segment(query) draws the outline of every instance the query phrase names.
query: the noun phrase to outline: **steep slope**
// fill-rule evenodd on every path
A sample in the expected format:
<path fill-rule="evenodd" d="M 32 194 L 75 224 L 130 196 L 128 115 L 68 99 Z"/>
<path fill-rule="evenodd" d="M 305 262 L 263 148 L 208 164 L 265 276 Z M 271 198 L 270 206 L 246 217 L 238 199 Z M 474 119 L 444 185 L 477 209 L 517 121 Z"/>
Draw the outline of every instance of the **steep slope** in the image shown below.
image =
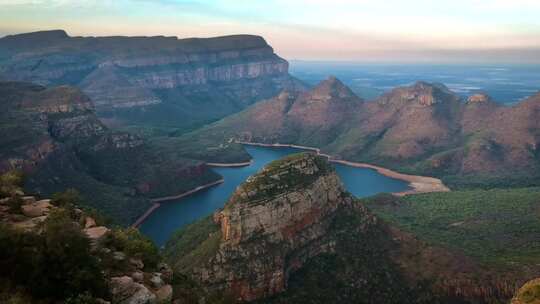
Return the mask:
<path fill-rule="evenodd" d="M 325 153 L 351 161 L 366 162 L 412 173 L 442 177 L 453 186 L 464 186 L 468 183 L 483 186 L 519 185 L 540 184 L 539 166 L 540 162 L 539 143 L 540 95 L 536 95 L 512 107 L 499 105 L 484 94 L 477 94 L 464 101 L 443 85 L 419 82 L 411 86 L 394 89 L 371 103 L 362 102 L 337 80 L 330 78 L 312 90 L 298 95 L 284 92 L 275 98 L 267 100 L 229 117 L 178 139 L 186 148 L 178 148 L 184 155 L 216 162 L 243 161 L 250 158 L 234 141 L 243 141 L 305 145 L 319 148 Z"/>
<path fill-rule="evenodd" d="M 4 172 L 11 169 L 21 169 L 27 174 L 26 190 L 31 192 L 46 195 L 71 187 L 80 189 L 84 197 L 97 208 L 121 223 L 128 224 L 132 222 L 150 206 L 149 198 L 174 195 L 218 178 L 217 174 L 208 170 L 202 163 L 180 157 L 172 151 L 167 152 L 159 151 L 138 137 L 125 133 L 113 133 L 96 118 L 91 100 L 76 88 L 65 86 L 49 88 L 26 83 L 10 82 L 0 82 L 0 116 L 2 123 L 0 127 L 0 171 Z"/>
<path fill-rule="evenodd" d="M 235 115 L 230 116 L 220 121 L 177 139 L 169 139 L 172 145 L 176 142 L 178 148 L 184 155 L 199 159 L 221 162 L 225 162 L 231 159 L 244 160 L 250 157 L 246 154 L 232 142 L 226 142 L 222 145 L 218 144 L 234 139 L 244 141 L 271 143 L 292 143 L 310 146 L 326 146 L 342 133 L 346 131 L 355 117 L 355 113 L 361 111 L 364 102 L 355 95 L 340 81 L 334 77 L 330 77 L 309 91 L 301 93 L 286 91 L 271 99 L 263 101 Z"/>
<path fill-rule="evenodd" d="M 441 248 L 429 246 L 411 236 L 385 224 L 372 215 L 363 205 L 346 192 L 334 170 L 324 158 L 307 153 L 290 156 L 272 163 L 237 188 L 223 209 L 216 212 L 213 217 L 202 220 L 177 233 L 166 246 L 165 255 L 175 270 L 187 275 L 211 293 L 223 293 L 243 301 L 260 300 L 265 303 L 350 303 L 466 303 L 474 301 L 483 302 L 510 298 L 514 287 L 512 283 L 496 277 L 468 258 Z"/>
<path fill-rule="evenodd" d="M 300 89 L 304 86 L 288 75 L 288 63 L 274 53 L 273 49 L 260 36 L 240 35 L 202 39 L 193 38 L 181 39 L 174 37 L 70 37 L 64 31 L 58 30 L 7 36 L 0 39 L 0 76 L 6 80 L 29 81 L 45 85 L 57 85 L 66 84 L 79 86 L 95 102 L 98 114 L 116 121 L 166 127 L 182 127 L 214 120 L 238 111 L 257 100 L 272 97 L 284 88 Z"/>

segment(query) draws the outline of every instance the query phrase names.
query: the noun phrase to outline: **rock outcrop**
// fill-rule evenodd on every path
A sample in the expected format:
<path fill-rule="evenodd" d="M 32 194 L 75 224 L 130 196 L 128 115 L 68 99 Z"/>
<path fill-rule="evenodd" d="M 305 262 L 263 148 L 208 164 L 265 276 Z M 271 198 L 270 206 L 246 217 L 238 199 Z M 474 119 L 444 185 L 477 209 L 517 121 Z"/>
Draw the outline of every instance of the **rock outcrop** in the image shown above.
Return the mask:
<path fill-rule="evenodd" d="M 91 198 L 92 206 L 115 218 L 119 223 L 130 224 L 150 206 L 150 198 L 176 195 L 197 186 L 219 178 L 216 174 L 211 172 L 200 162 L 183 158 L 178 155 L 171 149 L 166 152 L 153 147 L 136 135 L 111 131 L 97 118 L 92 101 L 78 89 L 70 86 L 63 86 L 48 88 L 38 85 L 16 82 L 0 82 L 0 117 L 2 124 L 0 131 L 0 173 L 13 169 L 23 170 L 27 176 L 26 190 L 47 196 L 66 188 L 79 188 L 83 195 Z M 37 207 L 24 212 L 40 213 Z"/>
<path fill-rule="evenodd" d="M 120 251 L 114 251 L 113 258 L 116 264 L 114 269 L 105 269 L 105 278 L 108 282 L 111 298 L 111 302 L 104 301 L 99 303 L 126 304 L 166 304 L 172 302 L 173 289 L 170 284 L 172 279 L 172 272 L 166 264 L 160 264 L 157 270 L 163 272 L 145 272 L 143 262 L 136 258 L 130 258 L 130 265 L 122 271 L 124 261 L 127 257 L 125 253 Z M 29 233 L 43 233 L 42 227 L 51 212 L 62 212 L 63 207 L 51 204 L 51 199 L 37 200 L 32 196 L 25 196 L 24 199 L 17 196 L 0 199 L 0 224 L 23 230 Z M 84 220 L 86 226 L 90 223 L 92 227 L 81 228 L 91 242 L 93 253 L 101 257 L 99 261 L 105 264 L 102 254 L 108 255 L 111 249 L 105 247 L 106 239 L 113 232 L 110 228 L 103 226 L 96 226 L 96 221 L 79 209 L 75 209 L 79 220 Z M 11 202 L 21 200 L 20 211 L 13 208 Z M 74 225 L 79 226 L 79 222 L 74 218 Z M 119 246 L 115 243 L 106 245 Z M 134 269 L 133 275 L 127 276 Z M 145 282 L 145 277 L 152 277 Z"/>
<path fill-rule="evenodd" d="M 218 294 L 242 301 L 262 300 L 266 303 L 294 303 L 300 301 L 310 302 L 318 300 L 334 303 L 376 302 L 381 303 L 462 303 L 473 302 L 488 303 L 496 299 L 508 299 L 513 290 L 513 279 L 502 277 L 479 265 L 473 260 L 440 247 L 431 246 L 400 230 L 381 221 L 345 191 L 336 173 L 323 157 L 307 153 L 290 156 L 272 163 L 237 188 L 222 210 L 216 212 L 213 216 L 187 227 L 170 240 L 165 250 L 168 261 L 179 272 L 187 275 L 211 295 Z"/>
<path fill-rule="evenodd" d="M 204 286 L 208 286 L 215 291 L 229 291 L 237 298 L 247 301 L 263 298 L 282 292 L 286 289 L 290 274 L 304 265 L 311 257 L 334 250 L 334 242 L 327 237 L 327 232 L 338 207 L 352 204 L 352 197 L 346 194 L 338 177 L 328 163 L 322 158 L 313 154 L 298 154 L 272 163 L 238 187 L 223 209 L 214 214 L 214 222 L 222 228 L 210 238 L 218 238 L 219 244 L 207 263 L 199 265 L 184 265 L 191 270 L 192 276 Z"/>
<path fill-rule="evenodd" d="M 271 97 L 286 88 L 300 88 L 304 86 L 288 75 L 288 63 L 277 55 L 261 36 L 239 35 L 200 39 L 195 38 L 181 39 L 174 37 L 70 37 L 63 31 L 46 31 L 9 36 L 0 39 L 0 51 L 6 58 L 1 64 L 0 75 L 6 80 L 29 81 L 45 85 L 56 85 L 67 84 L 79 86 L 95 103 L 98 113 L 122 119 L 155 123 L 166 122 L 173 125 L 182 126 L 187 118 L 192 122 L 212 120 L 240 110 L 244 107 L 258 100 Z M 209 108 L 207 103 L 217 103 Z M 201 116 L 202 111 L 208 112 Z"/>

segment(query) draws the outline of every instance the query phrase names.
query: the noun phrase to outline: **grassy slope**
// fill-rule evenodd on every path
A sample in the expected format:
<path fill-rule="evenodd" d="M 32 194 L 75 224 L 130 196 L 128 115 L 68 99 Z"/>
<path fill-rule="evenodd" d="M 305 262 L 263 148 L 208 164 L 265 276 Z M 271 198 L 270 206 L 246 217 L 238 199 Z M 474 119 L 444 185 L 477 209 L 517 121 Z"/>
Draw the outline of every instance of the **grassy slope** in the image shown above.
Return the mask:
<path fill-rule="evenodd" d="M 399 199 L 387 196 L 378 196 L 364 201 L 372 211 L 384 219 L 430 243 L 462 251 L 467 255 L 487 264 L 502 267 L 509 267 L 535 265 L 540 254 L 540 188 L 521 188 L 513 189 L 477 190 L 414 195 Z"/>

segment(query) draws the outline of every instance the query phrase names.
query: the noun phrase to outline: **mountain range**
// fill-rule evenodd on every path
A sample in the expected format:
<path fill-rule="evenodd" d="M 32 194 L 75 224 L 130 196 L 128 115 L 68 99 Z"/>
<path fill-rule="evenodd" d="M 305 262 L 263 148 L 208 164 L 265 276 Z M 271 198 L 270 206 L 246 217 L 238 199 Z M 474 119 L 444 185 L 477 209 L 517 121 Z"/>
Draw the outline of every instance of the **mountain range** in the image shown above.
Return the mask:
<path fill-rule="evenodd" d="M 112 126 L 136 125 L 167 130 L 197 126 L 238 111 L 261 99 L 272 97 L 285 88 L 304 88 L 303 84 L 288 74 L 288 62 L 278 56 L 261 36 L 239 35 L 204 39 L 200 38 L 181 39 L 161 36 L 149 37 L 72 37 L 62 30 L 54 30 L 7 36 L 0 39 L 0 79 L 31 82 L 49 86 L 64 84 L 77 86 L 94 101 L 98 115 Z"/>
<path fill-rule="evenodd" d="M 410 86 L 397 88 L 372 101 L 363 101 L 335 77 L 331 77 L 310 90 L 303 92 L 285 91 L 275 97 L 258 103 L 241 112 L 181 137 L 180 142 L 199 142 L 198 147 L 208 147 L 204 149 L 191 150 L 186 144 L 183 153 L 191 157 L 213 161 L 244 161 L 250 157 L 234 145 L 234 141 L 247 142 L 293 144 L 320 148 L 322 152 L 351 161 L 371 163 L 396 169 L 401 171 L 443 177 L 451 184 L 462 186 L 467 183 L 462 180 L 470 179 L 469 185 L 495 185 L 502 180 L 512 183 L 538 183 L 540 158 L 540 94 L 535 95 L 514 106 L 505 106 L 495 102 L 486 94 L 477 94 L 463 100 L 442 84 L 418 82 Z"/>

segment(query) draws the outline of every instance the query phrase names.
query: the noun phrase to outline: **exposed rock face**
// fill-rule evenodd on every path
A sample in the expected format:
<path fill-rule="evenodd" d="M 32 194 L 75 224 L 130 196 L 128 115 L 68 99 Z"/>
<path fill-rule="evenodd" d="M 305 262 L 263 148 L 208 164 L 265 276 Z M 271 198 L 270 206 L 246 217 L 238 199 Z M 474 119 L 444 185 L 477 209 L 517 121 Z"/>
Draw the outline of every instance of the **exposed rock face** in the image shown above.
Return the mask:
<path fill-rule="evenodd" d="M 324 301 L 334 303 L 380 302 L 385 303 L 491 303 L 495 300 L 507 299 L 514 287 L 515 279 L 501 278 L 468 258 L 439 247 L 427 245 L 414 237 L 380 221 L 365 208 L 362 202 L 354 200 L 344 189 L 336 174 L 324 158 L 305 153 L 290 156 L 272 163 L 237 188 L 223 209 L 209 218 L 186 228 L 168 243 L 165 252 L 176 271 L 186 274 L 211 294 L 225 293 L 240 301 L 260 300 L 266 303 L 288 303 Z"/>
<path fill-rule="evenodd" d="M 205 121 L 226 115 L 239 110 L 255 101 L 273 96 L 283 89 L 302 86 L 288 75 L 288 63 L 274 53 L 272 48 L 259 36 L 241 35 L 202 39 L 179 39 L 175 37 L 70 37 L 63 31 L 50 31 L 8 36 L 0 39 L 0 49 L 7 57 L 0 70 L 0 75 L 9 80 L 30 81 L 46 85 L 70 84 L 78 86 L 93 99 L 99 112 L 109 115 L 121 113 L 133 119 L 143 119 L 140 112 L 126 111 L 130 108 L 148 107 L 152 113 L 161 114 L 165 111 L 173 111 L 177 116 L 176 125 L 183 125 L 182 117 L 201 110 L 208 109 Z M 206 99 L 218 103 L 213 109 L 204 105 Z"/>
<path fill-rule="evenodd" d="M 2 124 L 0 131 L 0 173 L 12 169 L 22 169 L 28 177 L 26 187 L 33 193 L 49 195 L 67 188 L 78 188 L 85 197 L 92 198 L 93 207 L 103 210 L 123 224 L 130 224 L 150 206 L 149 198 L 176 195 L 198 185 L 198 179 L 201 185 L 219 177 L 215 174 L 210 172 L 202 163 L 180 157 L 173 151 L 159 151 L 135 135 L 110 131 L 96 116 L 91 100 L 78 89 L 68 86 L 48 88 L 38 85 L 15 82 L 0 82 L 0 117 Z M 27 212 L 39 212 L 34 209 Z"/>
<path fill-rule="evenodd" d="M 111 293 L 113 297 L 113 303 L 124 304 L 156 304 L 156 295 L 151 292 L 148 288 L 141 284 L 134 282 L 133 279 L 127 276 L 121 277 L 115 277 L 111 278 Z"/>
<path fill-rule="evenodd" d="M 311 257 L 334 250 L 334 242 L 325 236 L 337 207 L 352 203 L 352 198 L 346 194 L 337 175 L 322 158 L 309 154 L 292 156 L 281 161 L 272 163 L 237 189 L 223 210 L 214 215 L 215 221 L 221 225 L 221 241 L 217 252 L 207 265 L 193 269 L 193 275 L 203 284 L 217 290 L 230 290 L 236 297 L 247 301 L 270 296 L 285 290 L 290 273 L 300 268 Z"/>

